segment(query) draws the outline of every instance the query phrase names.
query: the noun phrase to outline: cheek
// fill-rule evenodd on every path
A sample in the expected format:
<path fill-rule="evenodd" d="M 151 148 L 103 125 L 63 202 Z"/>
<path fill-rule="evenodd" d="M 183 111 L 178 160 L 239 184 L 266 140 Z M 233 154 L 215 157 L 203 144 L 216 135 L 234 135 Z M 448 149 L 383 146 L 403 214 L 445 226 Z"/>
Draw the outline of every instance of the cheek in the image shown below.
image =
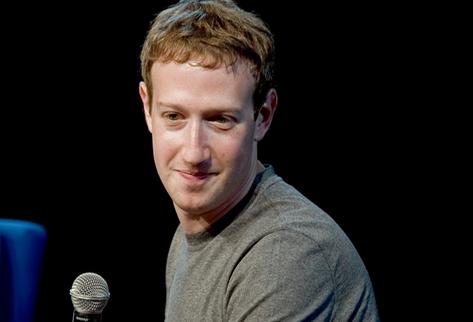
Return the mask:
<path fill-rule="evenodd" d="M 172 157 L 175 153 L 176 149 L 176 145 L 171 143 L 173 142 L 172 138 L 166 138 L 166 136 L 161 136 L 153 133 L 153 150 L 154 158 L 158 166 L 162 166 L 168 162 Z"/>
<path fill-rule="evenodd" d="M 235 166 L 238 167 L 242 166 L 251 160 L 252 144 L 253 141 L 251 136 L 242 134 L 235 136 L 219 142 L 214 146 L 217 151 L 220 158 L 224 160 L 228 163 L 234 163 Z"/>

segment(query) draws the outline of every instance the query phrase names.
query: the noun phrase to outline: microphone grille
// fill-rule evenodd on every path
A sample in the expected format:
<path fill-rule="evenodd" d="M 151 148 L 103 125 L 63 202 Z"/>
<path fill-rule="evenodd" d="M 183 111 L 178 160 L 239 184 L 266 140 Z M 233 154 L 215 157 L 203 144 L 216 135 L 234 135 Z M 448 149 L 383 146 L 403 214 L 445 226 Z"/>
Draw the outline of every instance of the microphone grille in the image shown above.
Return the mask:
<path fill-rule="evenodd" d="M 75 311 L 84 314 L 101 314 L 107 303 L 110 296 L 108 285 L 104 279 L 100 275 L 90 272 L 79 275 L 73 282 L 70 292 L 71 298 Z"/>

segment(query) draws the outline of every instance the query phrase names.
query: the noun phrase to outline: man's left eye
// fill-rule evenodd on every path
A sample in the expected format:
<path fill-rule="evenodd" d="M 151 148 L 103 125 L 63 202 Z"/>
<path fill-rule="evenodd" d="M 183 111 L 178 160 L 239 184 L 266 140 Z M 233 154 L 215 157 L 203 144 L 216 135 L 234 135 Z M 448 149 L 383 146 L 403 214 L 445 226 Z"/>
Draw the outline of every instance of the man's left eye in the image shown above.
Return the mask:
<path fill-rule="evenodd" d="M 216 118 L 215 121 L 219 123 L 226 123 L 230 121 L 230 120 L 224 117 L 218 117 L 220 118 Z"/>
<path fill-rule="evenodd" d="M 208 120 L 220 129 L 224 129 L 225 130 L 229 129 L 234 126 L 234 120 L 228 117 L 224 116 L 216 116 L 211 118 Z"/>

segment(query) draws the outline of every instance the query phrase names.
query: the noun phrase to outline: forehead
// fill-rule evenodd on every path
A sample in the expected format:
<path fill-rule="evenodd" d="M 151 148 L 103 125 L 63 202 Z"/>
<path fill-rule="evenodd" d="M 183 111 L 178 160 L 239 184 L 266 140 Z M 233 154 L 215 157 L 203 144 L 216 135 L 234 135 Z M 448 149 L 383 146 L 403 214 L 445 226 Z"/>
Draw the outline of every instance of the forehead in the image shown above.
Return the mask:
<path fill-rule="evenodd" d="M 169 63 L 155 62 L 152 67 L 151 72 L 153 95 L 157 100 L 163 100 L 171 103 L 186 104 L 190 102 L 203 104 L 238 105 L 246 105 L 252 102 L 252 97 L 256 84 L 255 80 L 247 66 L 242 64 L 233 68 L 229 68 L 224 65 L 216 68 L 207 68 L 191 61 L 185 63 L 167 62 Z"/>
<path fill-rule="evenodd" d="M 150 70 L 151 78 L 155 78 L 156 74 L 164 74 L 168 71 L 175 73 L 179 72 L 184 73 L 212 73 L 216 77 L 220 76 L 221 77 L 230 78 L 233 76 L 234 80 L 243 79 L 249 82 L 255 81 L 255 77 L 252 72 L 250 66 L 241 60 L 239 60 L 230 65 L 222 63 L 218 64 L 213 61 L 206 61 L 205 59 L 197 58 L 196 59 L 192 59 L 185 62 L 170 61 L 162 62 L 158 60 L 153 63 Z M 165 75 L 169 77 L 169 74 Z"/>

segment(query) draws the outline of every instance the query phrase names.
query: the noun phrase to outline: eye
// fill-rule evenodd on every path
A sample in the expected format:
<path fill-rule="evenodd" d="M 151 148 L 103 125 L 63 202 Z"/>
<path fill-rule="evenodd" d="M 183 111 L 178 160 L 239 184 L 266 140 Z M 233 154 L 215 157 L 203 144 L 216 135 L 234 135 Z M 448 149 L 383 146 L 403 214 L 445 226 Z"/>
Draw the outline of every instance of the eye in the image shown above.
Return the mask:
<path fill-rule="evenodd" d="M 229 116 L 223 115 L 216 115 L 214 116 L 209 118 L 209 122 L 210 122 L 218 128 L 223 130 L 227 130 L 230 129 L 235 126 L 236 122 L 235 119 Z"/>
<path fill-rule="evenodd" d="M 177 121 L 181 119 L 182 119 L 182 117 L 179 113 L 175 112 L 167 112 L 163 113 L 163 118 L 170 121 Z"/>
<path fill-rule="evenodd" d="M 214 121 L 215 122 L 223 124 L 230 122 L 231 121 L 226 118 L 222 116 L 222 117 L 215 118 Z"/>
<path fill-rule="evenodd" d="M 178 129 L 182 127 L 185 123 L 185 116 L 182 114 L 178 112 L 174 111 L 166 111 L 161 114 L 161 117 L 165 126 L 170 129 Z"/>

